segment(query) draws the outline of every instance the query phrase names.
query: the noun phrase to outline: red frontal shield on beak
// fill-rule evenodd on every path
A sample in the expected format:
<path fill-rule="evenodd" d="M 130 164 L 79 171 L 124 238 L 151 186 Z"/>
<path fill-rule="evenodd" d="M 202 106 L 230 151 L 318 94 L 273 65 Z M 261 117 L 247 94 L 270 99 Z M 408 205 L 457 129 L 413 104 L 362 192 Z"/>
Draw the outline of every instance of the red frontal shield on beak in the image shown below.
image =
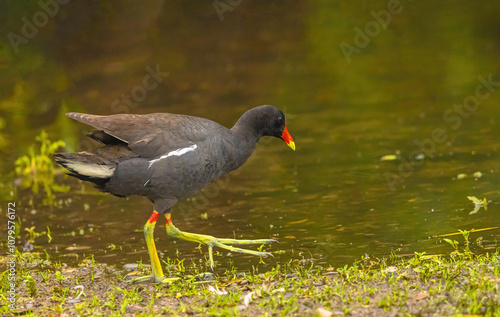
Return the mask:
<path fill-rule="evenodd" d="M 295 144 L 291 136 L 288 131 L 285 122 L 285 128 L 283 132 L 281 137 L 289 147 L 293 150 L 295 150 Z"/>

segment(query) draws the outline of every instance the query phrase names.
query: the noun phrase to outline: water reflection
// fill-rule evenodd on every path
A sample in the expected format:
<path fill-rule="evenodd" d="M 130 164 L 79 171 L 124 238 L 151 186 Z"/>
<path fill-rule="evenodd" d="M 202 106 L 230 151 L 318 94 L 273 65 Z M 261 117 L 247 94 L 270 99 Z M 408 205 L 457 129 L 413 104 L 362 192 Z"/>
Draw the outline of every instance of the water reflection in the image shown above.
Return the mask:
<path fill-rule="evenodd" d="M 53 139 L 63 139 L 71 150 L 89 150 L 97 146 L 84 138 L 89 128 L 63 116 L 68 111 L 108 114 L 120 112 L 172 112 L 203 116 L 230 127 L 247 108 L 270 103 L 286 110 L 289 129 L 297 145 L 297 152 L 288 151 L 281 142 L 265 140 L 252 159 L 209 199 L 202 195 L 175 208 L 172 217 L 180 229 L 219 236 L 251 238 L 275 237 L 281 243 L 271 249 L 286 251 L 268 263 L 311 257 L 325 264 L 342 265 L 365 255 L 411 254 L 415 252 L 450 253 L 451 247 L 435 236 L 463 229 L 494 227 L 500 221 L 497 211 L 499 142 L 497 137 L 500 94 L 498 90 L 498 12 L 500 3 L 490 1 L 479 6 L 468 2 L 401 2 L 403 9 L 348 62 L 340 47 L 341 42 L 354 43 L 357 28 L 363 29 L 374 17 L 370 11 L 386 10 L 388 1 L 364 1 L 353 4 L 322 1 L 311 3 L 245 2 L 225 14 L 222 22 L 211 3 L 157 1 L 144 5 L 129 1 L 114 4 L 89 1 L 69 3 L 15 53 L 7 37 L 3 37 L 1 54 L 0 147 L 6 163 L 2 167 L 3 175 L 9 175 L 1 194 L 5 201 L 9 200 L 12 162 L 23 154 L 43 127 Z M 19 190 L 17 196 L 24 225 L 43 230 L 49 225 L 54 239 L 49 245 L 42 237 L 35 242 L 38 249 L 45 247 L 52 256 L 76 261 L 86 254 L 95 254 L 97 260 L 120 264 L 148 259 L 141 229 L 152 209 L 144 198 L 120 199 L 95 192 L 90 185 L 58 177 L 59 182 L 73 186 L 71 192 L 59 195 L 63 208 L 44 208 L 36 200 L 31 207 L 29 190 Z M 37 3 L 5 3 L 3 33 L 22 33 L 23 16 L 31 17 L 41 9 Z M 192 243 L 168 239 L 161 223 L 156 231 L 157 245 L 163 256 L 204 259 Z M 484 240 L 473 247 L 478 253 L 497 248 L 498 229 L 471 234 L 472 241 L 482 236 Z M 455 110 L 476 94 L 482 76 L 494 83 L 479 93 L 491 93 L 463 115 Z M 491 200 L 489 208 L 471 216 L 470 195 Z M 424 140 L 432 139 L 435 128 L 446 131 L 445 141 L 434 142 L 432 152 L 420 146 Z M 233 254 L 235 263 L 242 269 L 258 264 L 258 259 Z M 157 67 L 165 74 L 154 88 L 145 78 Z M 482 171 L 483 177 L 456 179 L 460 173 L 471 174 Z M 396 161 L 380 161 L 383 155 L 401 153 Z M 408 164 L 416 154 L 426 156 L 419 164 Z M 398 178 L 388 183 L 388 174 Z M 199 216 L 207 211 L 208 220 Z"/>

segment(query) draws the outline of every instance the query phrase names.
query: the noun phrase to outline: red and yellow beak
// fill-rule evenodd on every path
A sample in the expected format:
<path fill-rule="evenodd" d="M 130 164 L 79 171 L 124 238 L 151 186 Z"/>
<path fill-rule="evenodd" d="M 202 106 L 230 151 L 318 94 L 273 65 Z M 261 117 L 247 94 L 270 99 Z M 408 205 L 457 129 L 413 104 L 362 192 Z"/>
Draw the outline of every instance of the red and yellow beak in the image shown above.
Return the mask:
<path fill-rule="evenodd" d="M 285 123 L 285 128 L 283 132 L 281 137 L 289 147 L 293 150 L 295 150 L 295 144 L 292 138 L 287 129 L 286 125 Z"/>

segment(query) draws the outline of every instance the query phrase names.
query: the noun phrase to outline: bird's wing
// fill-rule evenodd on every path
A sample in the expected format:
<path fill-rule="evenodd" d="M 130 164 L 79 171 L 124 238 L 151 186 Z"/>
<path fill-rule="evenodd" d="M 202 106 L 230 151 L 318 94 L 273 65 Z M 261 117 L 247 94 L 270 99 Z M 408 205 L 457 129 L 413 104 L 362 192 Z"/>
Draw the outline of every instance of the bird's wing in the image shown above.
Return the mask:
<path fill-rule="evenodd" d="M 143 115 L 131 114 L 120 114 L 104 116 L 76 113 L 71 112 L 66 114 L 68 117 L 94 127 L 122 141 L 127 143 L 129 148 L 142 157 L 150 159 L 155 158 L 169 152 L 185 148 L 204 141 L 213 132 L 213 128 L 220 125 L 210 120 L 191 116 L 163 113 L 159 113 Z"/>

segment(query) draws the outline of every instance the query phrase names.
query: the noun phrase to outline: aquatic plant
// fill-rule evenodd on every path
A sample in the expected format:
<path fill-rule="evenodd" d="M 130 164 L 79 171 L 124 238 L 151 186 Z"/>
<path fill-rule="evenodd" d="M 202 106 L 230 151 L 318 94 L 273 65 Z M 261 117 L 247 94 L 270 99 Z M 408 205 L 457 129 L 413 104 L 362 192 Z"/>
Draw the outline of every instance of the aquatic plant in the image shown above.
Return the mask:
<path fill-rule="evenodd" d="M 54 166 L 52 156 L 58 148 L 66 146 L 64 141 L 60 140 L 52 142 L 46 133 L 43 129 L 40 134 L 36 138 L 40 146 L 33 145 L 28 149 L 28 154 L 18 158 L 15 162 L 15 172 L 20 178 L 22 188 L 30 188 L 34 195 L 39 195 L 41 186 L 45 195 L 41 203 L 47 206 L 55 204 L 55 192 L 67 192 L 70 186 L 60 186 L 54 182 Z M 33 198 L 30 202 L 33 206 Z"/>

